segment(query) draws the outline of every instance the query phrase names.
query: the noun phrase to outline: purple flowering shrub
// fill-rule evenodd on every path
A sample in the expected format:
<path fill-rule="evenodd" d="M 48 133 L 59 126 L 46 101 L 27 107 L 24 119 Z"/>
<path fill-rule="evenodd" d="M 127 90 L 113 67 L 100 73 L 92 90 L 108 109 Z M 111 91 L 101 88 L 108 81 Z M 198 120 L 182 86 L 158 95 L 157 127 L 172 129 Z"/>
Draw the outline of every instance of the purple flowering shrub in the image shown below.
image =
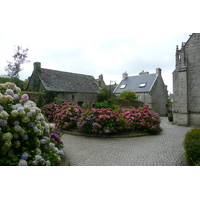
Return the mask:
<path fill-rule="evenodd" d="M 63 153 L 62 149 L 63 145 L 60 139 L 61 135 L 62 134 L 51 132 L 51 125 L 45 122 L 45 118 L 42 114 L 40 109 L 36 105 L 34 102 L 30 101 L 28 95 L 24 93 L 21 97 L 20 90 L 14 83 L 6 83 L 4 84 L 0 84 L 0 165 L 18 165 L 22 166 L 33 165 L 55 165 L 61 161 L 61 156 Z"/>
<path fill-rule="evenodd" d="M 60 146 L 61 149 L 62 147 L 63 149 L 64 145 L 61 139 L 61 133 L 58 131 L 54 131 L 56 130 L 52 131 L 51 130 L 50 137 L 50 141 L 54 143 L 58 146 Z"/>
<path fill-rule="evenodd" d="M 54 120 L 54 113 L 55 111 L 60 109 L 62 107 L 61 104 L 53 102 L 53 103 L 48 104 L 43 106 L 42 111 L 42 115 L 43 113 L 49 122 L 53 122 Z"/>
<path fill-rule="evenodd" d="M 125 127 L 125 120 L 121 119 L 119 113 L 110 108 L 111 109 L 100 108 L 102 109 L 89 109 L 84 112 L 81 117 L 77 123 L 78 129 L 83 132 L 87 133 L 102 134 L 116 133 L 122 131 Z"/>
<path fill-rule="evenodd" d="M 61 108 L 56 110 L 54 113 L 54 122 L 57 128 L 59 129 L 63 129 L 65 130 L 76 127 L 76 124 L 81 115 L 82 111 L 81 107 L 71 102 L 64 102 Z"/>
<path fill-rule="evenodd" d="M 130 126 L 130 129 L 133 131 L 142 131 L 150 133 L 155 133 L 159 131 L 160 129 L 160 124 L 161 120 L 158 114 L 153 111 L 146 106 L 143 107 L 138 109 L 126 109 L 126 108 L 121 110 L 121 114 L 120 115 L 127 121 Z"/>

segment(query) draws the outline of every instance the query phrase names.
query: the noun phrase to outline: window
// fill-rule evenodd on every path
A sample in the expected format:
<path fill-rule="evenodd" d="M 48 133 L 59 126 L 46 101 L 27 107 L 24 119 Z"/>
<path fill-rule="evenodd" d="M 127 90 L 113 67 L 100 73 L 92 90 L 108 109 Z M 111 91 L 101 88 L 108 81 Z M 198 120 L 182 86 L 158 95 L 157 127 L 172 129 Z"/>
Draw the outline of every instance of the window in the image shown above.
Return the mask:
<path fill-rule="evenodd" d="M 83 102 L 82 101 L 78 101 L 78 105 L 81 106 L 83 105 Z"/>
<path fill-rule="evenodd" d="M 122 86 L 121 84 L 120 89 L 123 89 L 128 85 L 126 84 L 123 85 Z"/>
<path fill-rule="evenodd" d="M 148 84 L 146 83 L 141 83 L 139 86 L 139 88 L 142 88 L 146 86 Z"/>

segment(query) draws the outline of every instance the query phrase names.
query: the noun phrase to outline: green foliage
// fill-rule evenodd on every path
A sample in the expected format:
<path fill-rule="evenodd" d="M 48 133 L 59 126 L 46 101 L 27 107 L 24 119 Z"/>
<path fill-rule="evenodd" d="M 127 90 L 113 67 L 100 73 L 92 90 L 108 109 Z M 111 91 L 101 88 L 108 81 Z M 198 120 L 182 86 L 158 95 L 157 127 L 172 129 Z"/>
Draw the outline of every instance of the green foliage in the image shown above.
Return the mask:
<path fill-rule="evenodd" d="M 186 161 L 187 165 L 192 166 L 199 165 L 200 163 L 200 128 L 195 128 L 187 132 L 187 133 L 185 137 L 184 142 L 185 153 Z"/>
<path fill-rule="evenodd" d="M 101 93 L 98 95 L 98 99 L 97 100 L 98 102 L 102 102 L 107 101 L 110 97 L 110 91 L 108 87 L 107 86 L 103 86 L 102 89 Z"/>
<path fill-rule="evenodd" d="M 16 84 L 17 87 L 21 88 L 22 91 L 25 91 L 27 86 L 27 83 L 26 82 L 21 80 L 17 78 L 4 77 L 0 77 L 0 83 L 4 83 L 9 82 Z"/>
<path fill-rule="evenodd" d="M 172 103 L 171 99 L 167 99 L 166 107 L 167 106 L 172 106 Z"/>
<path fill-rule="evenodd" d="M 173 122 L 173 113 L 169 113 L 168 116 L 168 120 L 171 122 Z"/>
<path fill-rule="evenodd" d="M 44 97 L 45 99 L 46 104 L 49 104 L 55 101 L 55 99 L 57 96 L 59 92 L 55 91 L 45 91 Z"/>
<path fill-rule="evenodd" d="M 120 93 L 119 98 L 125 100 L 133 101 L 137 99 L 137 96 L 135 92 L 131 91 L 122 91 L 124 92 Z"/>
<path fill-rule="evenodd" d="M 102 102 L 96 102 L 94 106 L 96 108 L 110 108 L 115 109 L 119 107 L 111 102 L 113 101 L 104 101 Z"/>

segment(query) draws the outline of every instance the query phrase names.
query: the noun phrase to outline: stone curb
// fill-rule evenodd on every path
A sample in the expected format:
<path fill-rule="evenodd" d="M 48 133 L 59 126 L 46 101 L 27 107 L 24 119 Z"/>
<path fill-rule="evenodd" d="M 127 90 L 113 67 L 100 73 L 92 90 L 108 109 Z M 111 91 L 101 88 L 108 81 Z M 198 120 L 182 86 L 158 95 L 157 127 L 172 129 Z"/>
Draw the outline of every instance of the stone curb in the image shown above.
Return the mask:
<path fill-rule="evenodd" d="M 67 131 L 65 131 L 57 129 L 56 130 L 62 133 L 67 134 L 78 136 L 92 137 L 97 138 L 130 138 L 135 137 L 148 136 L 157 135 L 155 134 L 149 135 L 145 134 L 141 134 L 143 133 L 136 135 L 98 135 L 90 134 L 92 135 L 82 133 L 78 133 Z M 158 135 L 162 130 L 162 129 L 157 133 Z"/>

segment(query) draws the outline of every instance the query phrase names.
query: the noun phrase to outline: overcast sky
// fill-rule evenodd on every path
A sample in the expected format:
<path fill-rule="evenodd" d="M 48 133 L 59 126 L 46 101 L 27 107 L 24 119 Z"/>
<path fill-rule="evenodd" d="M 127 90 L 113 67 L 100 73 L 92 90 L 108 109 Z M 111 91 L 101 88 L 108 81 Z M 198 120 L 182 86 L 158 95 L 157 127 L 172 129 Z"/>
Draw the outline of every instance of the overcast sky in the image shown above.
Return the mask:
<path fill-rule="evenodd" d="M 41 62 L 41 66 L 45 68 L 77 73 L 92 75 L 96 78 L 102 73 L 106 84 L 110 84 L 110 80 L 120 83 L 123 72 L 127 71 L 129 76 L 136 75 L 143 70 L 154 74 L 157 67 L 161 68 L 164 81 L 168 88 L 169 92 L 172 92 L 172 73 L 175 67 L 175 53 L 176 45 L 181 46 L 181 42 L 186 42 L 193 30 L 185 31 L 186 17 L 177 14 L 176 5 L 175 1 L 168 1 L 165 3 L 162 1 L 145 1 L 140 0 L 140 2 L 123 0 L 118 1 L 104 0 L 99 1 L 91 0 L 77 0 L 63 1 L 59 0 L 53 1 L 40 0 L 28 1 L 21 0 L 15 1 L 8 0 L 0 4 L 0 20 L 1 24 L 0 39 L 0 74 L 6 74 L 3 68 L 7 65 L 6 60 L 12 61 L 12 57 L 15 44 L 29 49 L 28 54 L 31 62 L 23 66 L 23 70 L 20 74 L 20 79 L 24 80 L 31 76 L 33 69 L 33 63 L 37 61 Z M 193 7 L 194 12 L 197 7 Z M 184 4 L 187 8 L 189 6 Z"/>

